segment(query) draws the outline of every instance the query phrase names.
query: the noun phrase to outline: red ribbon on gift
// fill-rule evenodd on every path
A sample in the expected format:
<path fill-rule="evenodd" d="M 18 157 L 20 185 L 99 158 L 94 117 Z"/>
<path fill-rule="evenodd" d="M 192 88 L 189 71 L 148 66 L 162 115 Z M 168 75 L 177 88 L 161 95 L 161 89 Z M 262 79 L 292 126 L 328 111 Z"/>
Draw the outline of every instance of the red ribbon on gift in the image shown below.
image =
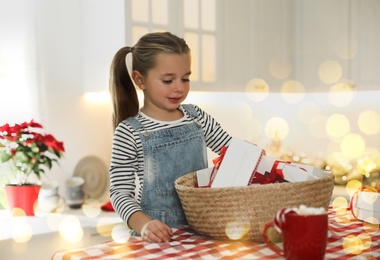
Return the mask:
<path fill-rule="evenodd" d="M 254 175 L 254 177 L 250 179 L 249 185 L 254 184 L 265 184 L 270 183 L 266 180 L 268 179 L 262 174 L 256 172 Z"/>
<path fill-rule="evenodd" d="M 275 181 L 280 178 L 280 179 L 284 180 L 283 169 L 284 168 L 278 168 L 279 163 L 290 164 L 290 162 L 283 161 L 277 160 L 276 160 L 273 165 L 271 170 L 270 173 L 269 179 Z"/>
<path fill-rule="evenodd" d="M 220 155 L 212 160 L 214 165 L 212 172 L 210 176 L 210 181 L 208 186 L 206 187 L 211 187 L 211 185 L 214 180 L 221 163 L 226 153 L 228 147 L 223 145 L 220 151 Z"/>
<path fill-rule="evenodd" d="M 219 166 L 223 159 L 227 150 L 227 146 L 222 146 L 221 150 L 220 151 L 220 156 L 217 157 L 212 160 L 214 165 L 215 166 Z"/>
<path fill-rule="evenodd" d="M 283 175 L 282 168 L 278 168 L 278 164 L 281 163 L 290 164 L 290 162 L 283 161 L 279 160 L 276 160 L 273 165 L 270 171 L 271 172 L 265 172 L 265 174 L 264 175 L 256 172 L 250 183 L 251 184 L 266 184 L 280 182 L 286 182 Z"/>

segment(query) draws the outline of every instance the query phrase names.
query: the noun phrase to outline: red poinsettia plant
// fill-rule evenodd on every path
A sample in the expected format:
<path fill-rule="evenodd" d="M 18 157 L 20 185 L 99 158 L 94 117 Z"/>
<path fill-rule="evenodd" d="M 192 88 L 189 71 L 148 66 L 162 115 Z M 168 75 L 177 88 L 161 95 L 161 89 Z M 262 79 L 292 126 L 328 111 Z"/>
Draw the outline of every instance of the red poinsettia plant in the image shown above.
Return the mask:
<path fill-rule="evenodd" d="M 43 126 L 40 124 L 31 120 L 30 122 L 26 122 L 19 124 L 9 125 L 8 123 L 0 127 L 0 159 L 1 163 L 9 163 L 12 170 L 16 174 L 17 185 L 23 185 L 28 184 L 28 177 L 33 173 L 40 179 L 41 175 L 45 173 L 45 169 L 51 169 L 54 163 L 58 163 L 58 161 L 62 156 L 65 150 L 63 142 L 57 141 L 53 135 L 42 133 Z"/>

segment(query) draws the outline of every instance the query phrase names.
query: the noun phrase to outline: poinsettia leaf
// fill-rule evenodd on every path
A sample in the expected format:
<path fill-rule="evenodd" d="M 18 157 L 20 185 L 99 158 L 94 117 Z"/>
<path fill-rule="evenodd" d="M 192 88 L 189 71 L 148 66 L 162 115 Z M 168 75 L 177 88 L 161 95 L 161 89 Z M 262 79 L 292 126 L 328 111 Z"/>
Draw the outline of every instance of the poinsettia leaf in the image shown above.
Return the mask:
<path fill-rule="evenodd" d="M 52 163 L 51 159 L 47 158 L 49 157 L 44 157 L 44 161 L 43 164 L 49 169 L 53 168 L 52 167 Z"/>
<path fill-rule="evenodd" d="M 3 163 L 9 161 L 12 157 L 11 155 L 5 152 L 1 152 L 0 157 L 1 162 Z"/>
<path fill-rule="evenodd" d="M 29 158 L 26 153 L 25 153 L 21 151 L 17 151 L 14 157 L 14 160 L 17 161 L 21 162 L 22 163 L 28 163 L 30 161 Z"/>

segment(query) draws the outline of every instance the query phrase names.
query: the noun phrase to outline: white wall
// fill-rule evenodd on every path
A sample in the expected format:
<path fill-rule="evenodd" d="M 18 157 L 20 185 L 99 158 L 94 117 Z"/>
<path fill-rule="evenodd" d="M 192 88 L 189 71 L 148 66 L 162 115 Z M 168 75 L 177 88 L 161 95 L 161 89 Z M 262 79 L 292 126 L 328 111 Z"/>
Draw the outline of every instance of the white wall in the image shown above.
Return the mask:
<path fill-rule="evenodd" d="M 84 157 L 90 155 L 98 156 L 108 167 L 110 159 L 112 135 L 111 118 L 111 106 L 110 102 L 100 103 L 90 103 L 84 99 L 84 54 L 82 14 L 84 3 L 77 0 L 34 0 L 36 14 L 36 66 L 38 73 L 38 83 L 42 90 L 40 98 L 42 104 L 40 114 L 41 122 L 49 132 L 65 143 L 66 152 L 60 167 L 55 165 L 47 177 L 60 181 L 61 187 L 60 191 L 63 195 L 63 183 L 65 179 L 73 175 L 76 164 Z M 252 141 L 263 147 L 267 147 L 271 140 L 264 134 L 267 121 L 274 117 L 281 117 L 287 121 L 289 128 L 289 133 L 283 141 L 283 147 L 288 150 L 292 150 L 298 153 L 305 153 L 310 156 L 319 156 L 326 157 L 333 151 L 339 151 L 339 140 L 333 140 L 326 135 L 326 131 L 323 124 L 330 115 L 337 113 L 345 115 L 350 121 L 350 131 L 361 135 L 365 140 L 368 147 L 378 148 L 380 144 L 379 134 L 369 136 L 361 133 L 357 123 L 358 118 L 361 112 L 368 109 L 380 112 L 380 103 L 377 101 L 380 91 L 354 93 L 352 101 L 343 107 L 334 106 L 330 101 L 328 93 L 308 93 L 299 102 L 291 103 L 284 100 L 281 94 L 270 94 L 262 101 L 255 101 L 242 92 L 206 93 L 190 93 L 188 102 L 195 103 L 215 117 L 232 135 Z M 305 108 L 315 107 L 320 120 L 310 124 L 303 122 L 299 116 Z M 210 162 L 214 155 L 210 154 Z"/>
<path fill-rule="evenodd" d="M 37 71 L 35 64 L 36 60 L 36 54 L 35 50 L 36 46 L 35 39 L 36 41 L 34 17 L 34 7 L 32 2 L 23 0 L 12 1 L 0 0 L 0 95 L 0 124 L 5 122 L 14 123 L 20 121 L 25 117 L 35 116 L 39 107 L 37 91 L 35 92 L 37 79 L 36 73 Z M 21 91 L 25 95 L 20 95 Z"/>
<path fill-rule="evenodd" d="M 84 83 L 92 81 L 84 79 L 85 69 L 84 56 L 93 61 L 89 55 L 89 51 L 84 49 L 82 10 L 85 6 L 85 1 L 70 0 L 62 1 L 38 0 L 37 15 L 36 21 L 37 25 L 38 66 L 40 73 L 39 82 L 43 90 L 41 117 L 46 130 L 53 134 L 58 139 L 64 141 L 66 151 L 64 157 L 60 162 L 60 166 L 56 166 L 49 172 L 48 177 L 57 180 L 61 184 L 60 193 L 64 194 L 63 184 L 64 180 L 72 176 L 78 162 L 86 156 L 98 156 L 108 168 L 110 159 L 112 135 L 111 118 L 111 107 L 110 103 L 91 104 L 84 97 Z M 99 50 L 91 53 L 95 57 L 99 54 Z M 99 78 L 98 74 L 94 74 L 94 78 Z"/>

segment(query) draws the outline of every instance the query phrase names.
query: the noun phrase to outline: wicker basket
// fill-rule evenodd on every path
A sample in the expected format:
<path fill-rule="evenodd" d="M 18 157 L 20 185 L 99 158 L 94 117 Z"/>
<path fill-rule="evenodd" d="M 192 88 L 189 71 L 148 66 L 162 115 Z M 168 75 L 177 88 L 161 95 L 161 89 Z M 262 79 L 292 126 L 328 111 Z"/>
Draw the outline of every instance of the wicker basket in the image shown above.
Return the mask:
<path fill-rule="evenodd" d="M 297 207 L 303 204 L 310 207 L 323 207 L 327 209 L 329 205 L 334 186 L 333 175 L 329 173 L 326 177 L 319 179 L 310 181 L 293 183 L 280 183 L 260 185 L 255 185 L 244 187 L 218 188 L 195 188 L 196 178 L 196 172 L 184 175 L 175 181 L 175 187 L 181 202 L 184 211 L 190 226 L 197 232 L 215 239 L 219 239 L 223 240 L 228 239 L 251 240 L 258 242 L 263 242 L 262 233 L 262 229 L 265 223 L 272 221 L 277 211 L 286 207 Z"/>

